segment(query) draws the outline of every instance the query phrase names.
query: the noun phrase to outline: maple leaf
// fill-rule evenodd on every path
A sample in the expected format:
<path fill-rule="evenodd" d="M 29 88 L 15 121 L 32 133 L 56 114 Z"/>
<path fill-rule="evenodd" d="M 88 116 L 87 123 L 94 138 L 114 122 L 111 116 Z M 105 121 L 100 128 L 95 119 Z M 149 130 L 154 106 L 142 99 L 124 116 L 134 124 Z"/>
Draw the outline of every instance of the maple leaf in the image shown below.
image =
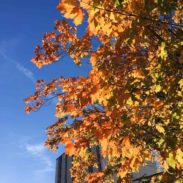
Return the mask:
<path fill-rule="evenodd" d="M 157 123 L 156 128 L 159 132 L 164 134 L 165 132 L 164 128 L 160 125 L 158 124 Z"/>
<path fill-rule="evenodd" d="M 74 18 L 74 23 L 76 26 L 81 24 L 83 21 L 84 17 L 84 13 L 80 8 L 77 12 L 77 14 Z"/>
<path fill-rule="evenodd" d="M 102 172 L 98 172 L 94 173 L 91 173 L 87 175 L 85 179 L 88 183 L 92 183 L 99 182 L 104 175 L 104 173 Z"/>
<path fill-rule="evenodd" d="M 62 0 L 58 6 L 57 5 L 57 9 L 61 11 L 61 13 L 64 13 L 66 18 L 70 18 L 74 20 L 75 25 L 77 25 L 81 24 L 84 18 L 84 13 L 81 9 L 80 7 L 79 9 L 79 1 L 75 0 Z"/>
<path fill-rule="evenodd" d="M 65 153 L 69 155 L 70 156 L 72 156 L 74 154 L 75 150 L 74 144 L 73 144 L 71 139 L 66 138 L 61 142 L 65 144 Z"/>

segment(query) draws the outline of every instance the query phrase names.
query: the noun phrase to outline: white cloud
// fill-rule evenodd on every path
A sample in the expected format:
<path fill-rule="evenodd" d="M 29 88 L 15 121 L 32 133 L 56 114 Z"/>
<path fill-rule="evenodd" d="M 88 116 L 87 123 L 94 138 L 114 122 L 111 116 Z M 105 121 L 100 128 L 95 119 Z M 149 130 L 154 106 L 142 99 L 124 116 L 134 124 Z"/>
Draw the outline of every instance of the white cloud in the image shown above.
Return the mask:
<path fill-rule="evenodd" d="M 25 148 L 26 148 L 27 151 L 31 154 L 38 156 L 42 155 L 45 151 L 45 147 L 41 144 L 34 145 L 26 144 Z"/>
<path fill-rule="evenodd" d="M 35 158 L 37 159 L 37 158 L 41 161 L 44 166 L 42 168 L 35 170 L 36 175 L 37 174 L 41 173 L 54 171 L 54 168 L 53 163 L 49 157 L 46 153 L 46 149 L 43 144 L 36 144 L 34 145 L 30 144 L 26 144 L 25 147 L 26 151 Z"/>
<path fill-rule="evenodd" d="M 15 60 L 12 59 L 5 54 L 5 52 L 3 52 L 0 48 L 0 54 L 6 61 L 10 62 L 16 66 L 16 67 L 21 73 L 35 84 L 36 82 L 35 76 L 34 75 L 32 71 L 25 67 L 19 62 Z"/>

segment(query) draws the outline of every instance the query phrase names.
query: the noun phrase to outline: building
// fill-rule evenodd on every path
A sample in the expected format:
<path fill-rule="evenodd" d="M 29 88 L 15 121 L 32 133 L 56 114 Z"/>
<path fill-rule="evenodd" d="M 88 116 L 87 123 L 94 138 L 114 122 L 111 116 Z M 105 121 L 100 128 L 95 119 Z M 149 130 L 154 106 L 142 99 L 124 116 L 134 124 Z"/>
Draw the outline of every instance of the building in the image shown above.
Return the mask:
<path fill-rule="evenodd" d="M 64 153 L 56 160 L 56 172 L 55 183 L 72 183 L 72 179 L 69 170 L 71 168 L 72 164 L 72 157 L 70 157 Z M 157 172 L 157 168 L 156 163 L 149 162 L 146 166 L 144 166 L 140 169 L 138 173 L 134 173 L 133 176 L 133 181 L 134 183 L 138 183 L 139 182 L 139 178 L 143 177 L 147 179 L 149 176 L 149 178 L 153 176 L 151 175 L 158 175 Z M 100 156 L 100 151 L 98 146 L 95 147 L 90 150 L 96 155 L 96 156 L 98 160 L 98 168 L 89 167 L 89 172 L 94 172 L 101 171 L 104 169 L 106 161 L 105 160 L 105 159 Z M 117 183 L 117 178 L 114 174 L 114 182 Z"/>

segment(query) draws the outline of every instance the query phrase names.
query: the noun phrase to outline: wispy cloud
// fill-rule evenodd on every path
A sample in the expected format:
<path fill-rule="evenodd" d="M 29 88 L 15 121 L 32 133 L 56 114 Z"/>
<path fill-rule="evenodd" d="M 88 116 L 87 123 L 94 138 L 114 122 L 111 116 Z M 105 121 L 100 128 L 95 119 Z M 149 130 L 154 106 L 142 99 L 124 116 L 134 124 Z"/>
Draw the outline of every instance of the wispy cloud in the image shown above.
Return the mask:
<path fill-rule="evenodd" d="M 1 57 L 7 61 L 15 65 L 15 66 L 18 70 L 20 72 L 26 77 L 30 80 L 35 84 L 36 83 L 36 79 L 32 71 L 24 66 L 19 62 L 13 59 L 8 56 L 7 55 L 7 54 L 0 49 L 0 53 Z"/>
<path fill-rule="evenodd" d="M 41 144 L 34 145 L 28 144 L 26 144 L 25 147 L 27 151 L 31 154 L 38 156 L 39 156 L 44 153 L 45 149 L 45 147 Z"/>
<path fill-rule="evenodd" d="M 25 147 L 26 151 L 35 158 L 39 158 L 43 164 L 44 166 L 43 168 L 35 170 L 35 173 L 42 173 L 47 172 L 54 171 L 54 167 L 52 162 L 48 155 L 46 153 L 46 149 L 43 144 L 33 144 L 35 145 L 30 144 L 26 144 Z"/>

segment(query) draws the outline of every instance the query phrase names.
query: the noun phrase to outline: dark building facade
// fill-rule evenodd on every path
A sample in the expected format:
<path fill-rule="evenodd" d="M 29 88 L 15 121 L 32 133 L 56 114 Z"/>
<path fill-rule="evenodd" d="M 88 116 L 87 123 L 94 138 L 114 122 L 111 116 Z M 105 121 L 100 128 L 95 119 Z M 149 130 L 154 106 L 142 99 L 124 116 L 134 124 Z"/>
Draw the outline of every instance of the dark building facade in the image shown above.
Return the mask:
<path fill-rule="evenodd" d="M 72 162 L 72 157 L 69 156 L 64 153 L 65 154 L 62 154 L 58 159 L 57 157 L 56 164 L 56 170 L 55 183 L 72 183 L 72 180 L 69 169 L 71 168 Z"/>
<path fill-rule="evenodd" d="M 55 183 L 72 183 L 72 180 L 69 169 L 71 168 L 72 164 L 72 157 L 70 157 L 64 153 L 56 160 L 56 172 Z M 134 183 L 137 183 L 141 181 L 138 181 L 139 178 L 145 176 L 145 177 L 150 176 L 157 173 L 157 168 L 156 163 L 149 162 L 146 166 L 141 167 L 141 168 L 138 173 L 134 173 L 133 176 Z M 89 166 L 88 172 L 95 172 L 104 170 L 105 164 L 106 164 L 106 160 L 100 156 L 100 150 L 98 146 L 95 147 L 90 150 L 96 155 L 96 156 L 98 160 L 98 168 L 90 167 Z M 114 174 L 114 182 L 117 183 L 117 178 Z"/>
<path fill-rule="evenodd" d="M 64 153 L 58 159 L 57 157 L 56 164 L 56 174 L 55 183 L 72 183 L 72 179 L 69 170 L 71 168 L 72 164 L 72 157 L 69 156 Z M 98 163 L 98 168 L 90 167 L 89 166 L 88 172 L 93 172 L 102 171 L 104 168 L 106 163 L 105 159 L 100 156 L 100 151 L 98 146 L 97 146 L 93 148 L 92 147 L 91 152 L 97 157 Z"/>

